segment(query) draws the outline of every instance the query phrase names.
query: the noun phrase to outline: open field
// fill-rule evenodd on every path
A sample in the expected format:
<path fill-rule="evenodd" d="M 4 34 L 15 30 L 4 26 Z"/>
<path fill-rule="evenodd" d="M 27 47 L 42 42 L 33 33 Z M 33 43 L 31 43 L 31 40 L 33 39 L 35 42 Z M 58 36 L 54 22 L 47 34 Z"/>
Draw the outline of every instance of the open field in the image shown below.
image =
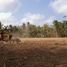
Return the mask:
<path fill-rule="evenodd" d="M 27 43 L 32 43 L 37 44 L 35 43 L 40 44 L 46 44 L 44 45 L 51 44 L 57 44 L 55 43 L 60 44 L 67 44 L 67 38 L 20 38 L 21 41 Z"/>
<path fill-rule="evenodd" d="M 67 67 L 67 38 L 20 38 L 21 41 L 4 42 L 2 40 L 0 43 L 0 67 L 5 67 L 3 66 L 10 67 Z"/>

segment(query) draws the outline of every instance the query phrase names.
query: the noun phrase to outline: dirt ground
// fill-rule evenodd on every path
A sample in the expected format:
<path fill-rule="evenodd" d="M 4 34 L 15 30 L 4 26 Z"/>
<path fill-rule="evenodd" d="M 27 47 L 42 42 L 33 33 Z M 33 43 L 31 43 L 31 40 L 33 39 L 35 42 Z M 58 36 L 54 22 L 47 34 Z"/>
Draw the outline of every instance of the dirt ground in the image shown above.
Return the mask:
<path fill-rule="evenodd" d="M 67 38 L 18 38 L 20 39 L 19 41 L 17 40 L 12 41 L 8 42 L 0 41 L 0 67 L 67 67 Z"/>

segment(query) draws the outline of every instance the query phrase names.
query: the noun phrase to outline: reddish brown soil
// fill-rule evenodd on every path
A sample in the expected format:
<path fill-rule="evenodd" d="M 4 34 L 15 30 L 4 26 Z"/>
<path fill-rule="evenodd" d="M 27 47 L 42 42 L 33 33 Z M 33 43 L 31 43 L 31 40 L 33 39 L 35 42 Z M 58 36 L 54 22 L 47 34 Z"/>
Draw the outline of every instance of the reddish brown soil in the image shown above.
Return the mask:
<path fill-rule="evenodd" d="M 0 67 L 5 67 L 3 66 L 10 67 L 67 67 L 67 38 L 20 38 L 21 42 L 19 41 L 15 41 L 7 42 L 1 41 L 0 44 Z"/>

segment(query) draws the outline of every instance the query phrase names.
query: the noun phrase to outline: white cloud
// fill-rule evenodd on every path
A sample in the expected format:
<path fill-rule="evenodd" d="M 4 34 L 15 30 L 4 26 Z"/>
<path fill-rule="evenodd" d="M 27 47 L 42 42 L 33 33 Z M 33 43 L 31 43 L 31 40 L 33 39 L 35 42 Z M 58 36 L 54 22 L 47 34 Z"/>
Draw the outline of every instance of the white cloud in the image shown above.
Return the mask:
<path fill-rule="evenodd" d="M 7 11 L 5 12 L 13 11 L 17 8 L 19 4 L 19 0 L 0 0 L 0 12 L 4 12 Z"/>
<path fill-rule="evenodd" d="M 11 15 L 13 14 L 9 12 L 3 13 L 4 12 L 0 13 L 0 22 L 1 20 L 2 24 L 7 25 L 12 24 L 16 24 L 15 21 L 15 17 Z"/>
<path fill-rule="evenodd" d="M 44 16 L 40 14 L 28 13 L 26 14 L 25 14 L 21 21 L 22 23 L 25 22 L 23 23 L 29 22 L 33 24 L 35 24 L 39 25 L 40 24 L 40 20 L 41 22 L 44 18 Z"/>
<path fill-rule="evenodd" d="M 13 12 L 16 11 L 16 8 L 17 10 L 20 4 L 20 0 L 0 0 L 0 21 L 5 25 L 9 25 L 10 24 L 14 25 L 18 23 L 18 22 L 15 21 L 18 19 L 15 18 Z"/>
<path fill-rule="evenodd" d="M 55 19 L 55 17 L 49 17 L 49 18 L 45 20 L 45 24 L 46 23 L 50 25 L 52 24 Z"/>
<path fill-rule="evenodd" d="M 53 0 L 50 4 L 51 6 L 56 12 L 65 14 L 66 16 L 67 14 L 67 0 Z"/>
<path fill-rule="evenodd" d="M 49 17 L 47 20 L 44 15 L 32 13 L 28 13 L 26 14 L 25 14 L 21 21 L 21 23 L 23 23 L 30 22 L 31 24 L 42 25 L 46 23 L 51 24 L 54 19 L 53 17 Z"/>

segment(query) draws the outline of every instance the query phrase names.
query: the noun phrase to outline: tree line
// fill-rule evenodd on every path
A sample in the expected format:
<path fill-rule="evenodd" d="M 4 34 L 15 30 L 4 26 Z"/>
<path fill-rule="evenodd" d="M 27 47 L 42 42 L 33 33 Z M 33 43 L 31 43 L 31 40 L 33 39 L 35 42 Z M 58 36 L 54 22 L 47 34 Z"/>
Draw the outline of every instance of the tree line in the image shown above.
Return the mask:
<path fill-rule="evenodd" d="M 38 37 L 42 38 L 51 37 L 67 37 L 67 21 L 66 20 L 62 21 L 54 20 L 52 25 L 44 24 L 43 26 L 39 26 L 32 24 L 30 24 L 30 22 L 25 23 L 27 24 L 23 23 L 23 24 L 19 26 L 15 26 L 11 25 L 5 26 L 0 22 L 0 28 L 1 30 L 4 26 L 6 29 L 10 29 L 13 36 L 20 37 L 31 37 L 29 38 L 34 37 Z"/>

